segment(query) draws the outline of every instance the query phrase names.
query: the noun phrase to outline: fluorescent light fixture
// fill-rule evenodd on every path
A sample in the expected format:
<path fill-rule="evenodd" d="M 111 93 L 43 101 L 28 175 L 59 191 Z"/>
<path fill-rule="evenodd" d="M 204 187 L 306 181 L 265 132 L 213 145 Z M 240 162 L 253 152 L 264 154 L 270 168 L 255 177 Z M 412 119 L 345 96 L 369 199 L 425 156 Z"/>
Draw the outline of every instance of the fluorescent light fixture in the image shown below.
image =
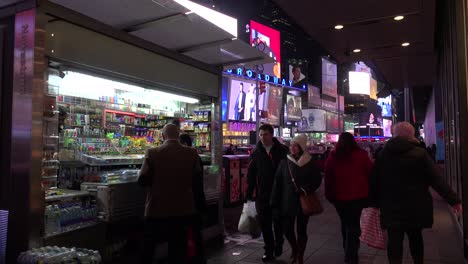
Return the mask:
<path fill-rule="evenodd" d="M 193 12 L 232 35 L 233 37 L 237 37 L 237 19 L 234 18 L 221 13 L 209 8 L 193 2 L 188 0 L 174 0 L 174 1 L 188 9 Z"/>
<path fill-rule="evenodd" d="M 334 28 L 338 30 L 340 30 L 344 28 L 344 26 L 342 25 L 336 25 Z"/>
<path fill-rule="evenodd" d="M 361 52 L 361 49 L 354 49 L 353 51 L 354 53 L 358 53 Z"/>
<path fill-rule="evenodd" d="M 401 44 L 403 45 L 401 46 L 406 47 L 410 45 L 410 43 L 409 42 L 405 42 Z"/>
<path fill-rule="evenodd" d="M 185 15 L 189 15 L 195 12 L 191 11 L 189 11 L 185 13 Z"/>
<path fill-rule="evenodd" d="M 370 93 L 370 74 L 365 72 L 358 72 L 350 71 L 349 74 L 349 93 L 352 94 L 358 94 L 369 95 Z"/>
<path fill-rule="evenodd" d="M 400 16 L 396 16 L 395 15 L 394 20 L 399 21 L 404 19 L 404 16 L 398 15 Z"/>
<path fill-rule="evenodd" d="M 59 87 L 59 93 L 62 95 L 74 96 L 94 100 L 99 100 L 103 96 L 107 96 L 111 97 L 116 96 L 116 90 L 128 92 L 129 94 L 123 96 L 134 101 L 152 105 L 152 106 L 159 105 L 175 101 L 193 104 L 198 103 L 199 99 L 159 91 L 138 86 L 114 81 L 107 79 L 92 76 L 76 72 L 68 71 L 63 79 L 55 76 L 49 76 L 49 84 L 54 85 Z"/>

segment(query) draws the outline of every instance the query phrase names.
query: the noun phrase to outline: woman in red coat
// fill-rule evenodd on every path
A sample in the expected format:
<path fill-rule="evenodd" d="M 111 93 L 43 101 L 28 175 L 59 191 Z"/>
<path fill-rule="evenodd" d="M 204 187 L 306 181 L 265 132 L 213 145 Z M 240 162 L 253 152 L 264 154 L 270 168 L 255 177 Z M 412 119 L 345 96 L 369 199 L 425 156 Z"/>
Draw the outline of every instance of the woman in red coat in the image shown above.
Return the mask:
<path fill-rule="evenodd" d="M 359 148 L 352 134 L 346 132 L 340 135 L 336 150 L 332 151 L 325 164 L 325 190 L 326 198 L 334 205 L 341 220 L 341 228 L 343 240 L 343 247 L 345 251 L 345 262 L 351 264 L 358 263 L 359 237 L 361 233 L 360 224 L 360 218 L 362 209 L 366 207 L 369 189 L 369 179 L 372 168 L 372 163 L 368 156 L 367 152 Z"/>

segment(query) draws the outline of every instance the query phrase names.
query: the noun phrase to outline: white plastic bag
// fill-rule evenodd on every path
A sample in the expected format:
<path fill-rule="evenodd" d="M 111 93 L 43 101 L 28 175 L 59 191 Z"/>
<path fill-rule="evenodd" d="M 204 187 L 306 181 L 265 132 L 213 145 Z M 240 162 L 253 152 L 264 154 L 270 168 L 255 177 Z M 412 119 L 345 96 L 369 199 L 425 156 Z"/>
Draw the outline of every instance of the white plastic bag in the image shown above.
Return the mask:
<path fill-rule="evenodd" d="M 244 203 L 242 214 L 241 214 L 239 222 L 238 227 L 239 232 L 246 233 L 250 233 L 252 234 L 254 230 L 251 229 L 256 229 L 258 225 L 257 226 L 256 220 L 255 218 L 257 214 L 255 206 L 255 202 L 247 201 L 249 202 Z"/>

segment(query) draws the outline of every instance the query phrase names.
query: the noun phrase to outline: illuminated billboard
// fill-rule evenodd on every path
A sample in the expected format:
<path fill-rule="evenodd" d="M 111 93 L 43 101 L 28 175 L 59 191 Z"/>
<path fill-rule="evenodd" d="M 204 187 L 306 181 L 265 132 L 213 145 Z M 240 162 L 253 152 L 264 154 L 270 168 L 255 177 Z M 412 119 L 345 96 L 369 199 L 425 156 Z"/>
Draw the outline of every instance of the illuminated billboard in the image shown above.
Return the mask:
<path fill-rule="evenodd" d="M 280 32 L 267 26 L 251 20 L 250 23 L 250 44 L 253 46 L 258 46 L 258 49 L 276 61 L 274 63 L 264 64 L 263 73 L 281 78 L 281 65 Z"/>
<path fill-rule="evenodd" d="M 235 79 L 231 79 L 230 83 L 228 119 L 231 120 L 256 122 L 255 100 L 256 96 L 255 91 L 255 83 L 250 81 L 239 80 Z M 265 93 L 259 96 L 259 106 L 260 110 L 263 110 Z"/>
<path fill-rule="evenodd" d="M 322 94 L 328 95 L 334 97 L 338 96 L 337 95 L 337 68 L 336 64 L 324 58 L 322 58 Z"/>
<path fill-rule="evenodd" d="M 381 109 L 382 117 L 391 117 L 392 115 L 392 98 L 390 94 L 388 97 L 384 98 L 378 98 L 378 105 L 379 105 Z"/>
<path fill-rule="evenodd" d="M 351 94 L 355 94 L 370 95 L 370 74 L 365 72 L 356 72 L 350 71 L 349 74 L 349 93 Z"/>

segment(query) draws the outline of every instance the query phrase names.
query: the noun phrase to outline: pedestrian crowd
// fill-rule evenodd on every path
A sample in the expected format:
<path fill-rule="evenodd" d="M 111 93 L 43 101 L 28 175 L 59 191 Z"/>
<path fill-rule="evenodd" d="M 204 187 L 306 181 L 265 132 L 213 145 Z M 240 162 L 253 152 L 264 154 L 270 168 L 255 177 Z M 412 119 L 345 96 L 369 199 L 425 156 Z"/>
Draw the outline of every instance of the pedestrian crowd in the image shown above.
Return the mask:
<path fill-rule="evenodd" d="M 291 140 L 289 148 L 278 141 L 273 135 L 273 126 L 264 123 L 259 129 L 259 141 L 250 155 L 247 177 L 248 184 L 246 204 L 254 202 L 257 213 L 256 219 L 262 231 L 265 251 L 262 260 L 267 263 L 282 255 L 285 237 L 291 248 L 290 263 L 302 264 L 308 239 L 307 226 L 310 217 L 319 217 L 322 207 L 315 193 L 324 179 L 325 198 L 334 206 L 340 219 L 345 263 L 358 264 L 363 211 L 369 208 L 379 212 L 380 229 L 386 230 L 388 259 L 390 264 L 401 264 L 403 260 L 403 240 L 406 234 L 409 240 L 411 254 L 415 264 L 423 264 L 424 257 L 423 229 L 432 227 L 433 221 L 432 197 L 429 188 L 431 187 L 452 206 L 454 213 L 459 215 L 462 210 L 460 199 L 444 180 L 434 162 L 433 158 L 415 137 L 414 127 L 410 123 L 400 122 L 393 127 L 393 137 L 371 155 L 360 147 L 351 133 L 342 133 L 334 150 L 329 153 L 324 166 L 318 166 L 307 150 L 307 135 L 298 135 Z M 169 123 L 163 130 L 164 144 L 147 152 L 139 179 L 140 184 L 147 188 L 145 235 L 145 245 L 141 263 L 151 263 L 156 239 L 164 239 L 169 242 L 169 263 L 187 263 L 187 230 L 191 230 L 197 254 L 189 263 L 206 263 L 202 246 L 200 215 L 204 209 L 203 178 L 201 161 L 195 150 L 181 144 L 177 127 Z"/>

